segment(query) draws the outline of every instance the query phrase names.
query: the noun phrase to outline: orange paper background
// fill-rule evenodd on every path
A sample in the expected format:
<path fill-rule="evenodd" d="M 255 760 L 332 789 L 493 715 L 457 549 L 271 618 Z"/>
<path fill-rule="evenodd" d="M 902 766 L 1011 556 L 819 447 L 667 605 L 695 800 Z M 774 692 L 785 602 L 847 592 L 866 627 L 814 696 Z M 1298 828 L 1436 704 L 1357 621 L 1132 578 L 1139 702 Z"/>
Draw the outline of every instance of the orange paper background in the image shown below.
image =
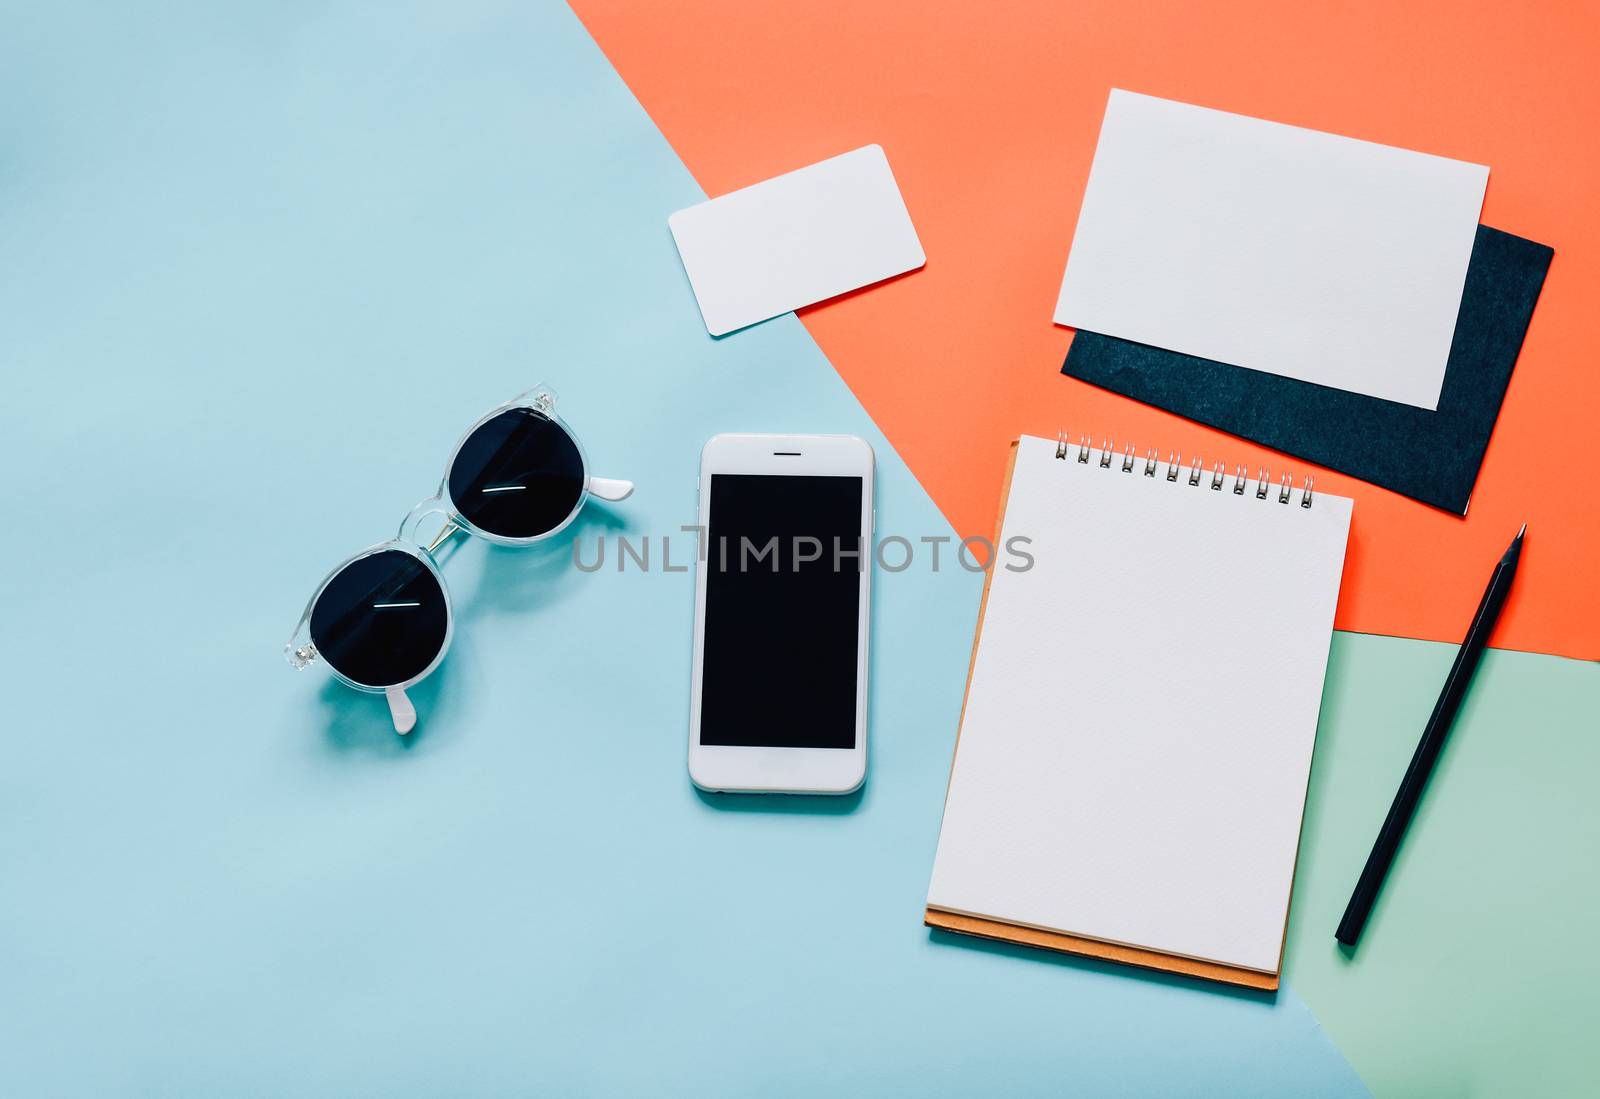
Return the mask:
<path fill-rule="evenodd" d="M 577 0 L 573 7 L 703 187 L 713 196 L 873 141 L 884 145 L 929 258 L 924 270 L 801 312 L 820 346 L 955 527 L 965 535 L 991 531 L 1008 441 L 1019 434 L 1087 433 L 1207 458 L 1315 473 L 1317 487 L 1357 499 L 1337 627 L 1459 642 L 1496 558 L 1525 519 L 1530 527 L 1520 575 L 1494 641 L 1501 646 L 1600 659 L 1600 353 L 1600 5 L 1477 3 L 910 3 L 677 0 L 672 4 Z M 1490 165 L 1484 223 L 1554 246 L 1556 254 L 1465 520 L 1059 375 L 1072 332 L 1050 321 L 1109 89 L 1114 86 Z M 1294 583 L 1294 562 L 1245 563 L 1222 583 Z"/>

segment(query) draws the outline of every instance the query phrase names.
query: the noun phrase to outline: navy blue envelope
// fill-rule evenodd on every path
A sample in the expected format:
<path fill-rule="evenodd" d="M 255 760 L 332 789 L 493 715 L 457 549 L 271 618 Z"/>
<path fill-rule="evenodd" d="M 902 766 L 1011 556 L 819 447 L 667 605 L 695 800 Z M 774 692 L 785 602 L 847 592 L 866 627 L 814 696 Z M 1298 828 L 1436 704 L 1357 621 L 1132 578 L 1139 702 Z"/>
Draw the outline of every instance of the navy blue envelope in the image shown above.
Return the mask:
<path fill-rule="evenodd" d="M 1074 337 L 1062 373 L 1459 514 L 1465 511 L 1515 363 L 1553 255 L 1552 248 L 1480 224 L 1477 230 L 1437 412 L 1217 362 L 1081 330 Z"/>

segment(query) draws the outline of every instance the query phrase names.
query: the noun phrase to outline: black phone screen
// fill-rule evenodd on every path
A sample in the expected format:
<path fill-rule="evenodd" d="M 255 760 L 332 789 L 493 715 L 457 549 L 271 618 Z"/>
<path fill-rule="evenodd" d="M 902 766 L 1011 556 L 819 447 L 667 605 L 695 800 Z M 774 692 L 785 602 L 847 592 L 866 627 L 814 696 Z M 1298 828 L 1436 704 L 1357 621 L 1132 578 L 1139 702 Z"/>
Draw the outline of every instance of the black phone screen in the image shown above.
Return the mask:
<path fill-rule="evenodd" d="M 712 474 L 708 526 L 703 550 L 706 555 L 705 618 L 699 737 L 703 745 L 850 749 L 855 747 L 860 595 L 871 547 L 862 546 L 863 477 L 853 476 Z"/>

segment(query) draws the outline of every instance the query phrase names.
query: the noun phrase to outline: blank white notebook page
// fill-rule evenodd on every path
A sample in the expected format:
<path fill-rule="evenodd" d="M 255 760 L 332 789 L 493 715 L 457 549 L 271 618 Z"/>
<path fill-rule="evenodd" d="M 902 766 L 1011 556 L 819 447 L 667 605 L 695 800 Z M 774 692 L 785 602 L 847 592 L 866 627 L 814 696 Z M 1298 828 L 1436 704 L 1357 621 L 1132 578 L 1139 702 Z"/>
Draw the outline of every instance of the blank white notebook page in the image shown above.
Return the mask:
<path fill-rule="evenodd" d="M 991 579 L 930 886 L 929 907 L 1267 972 L 1277 973 L 1351 510 L 1349 499 L 1317 493 L 1304 509 L 1299 485 L 1282 505 L 1276 483 L 1259 499 L 1254 480 L 1236 495 L 1231 471 L 1219 492 L 1207 470 L 1198 486 L 1167 480 L 1165 462 L 1148 478 L 1143 457 L 1125 474 L 1119 454 L 1108 468 L 1078 461 L 1076 444 L 1059 460 L 1055 442 L 1024 436 L 1017 452 L 1001 538 L 1029 537 L 1035 564 L 1027 571 L 1007 571 L 1002 560 Z"/>
<path fill-rule="evenodd" d="M 1114 89 L 1109 99 L 1057 306 L 1056 323 L 1425 408 L 1436 410 L 1489 173 L 1483 166 Z"/>

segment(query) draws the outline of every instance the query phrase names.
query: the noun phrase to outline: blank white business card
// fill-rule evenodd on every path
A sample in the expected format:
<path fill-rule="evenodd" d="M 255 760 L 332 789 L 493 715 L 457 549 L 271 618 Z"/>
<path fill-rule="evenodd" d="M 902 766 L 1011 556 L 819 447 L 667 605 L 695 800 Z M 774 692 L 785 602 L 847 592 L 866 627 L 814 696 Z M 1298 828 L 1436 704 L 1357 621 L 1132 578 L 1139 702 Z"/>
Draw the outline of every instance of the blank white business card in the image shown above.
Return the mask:
<path fill-rule="evenodd" d="M 1110 95 L 1055 313 L 1055 322 L 1226 363 L 1436 410 L 1490 169 L 1483 166 L 1114 89 Z"/>
<path fill-rule="evenodd" d="M 926 258 L 882 148 L 875 143 L 673 213 L 668 221 L 709 333 L 717 336 L 921 267 Z"/>

